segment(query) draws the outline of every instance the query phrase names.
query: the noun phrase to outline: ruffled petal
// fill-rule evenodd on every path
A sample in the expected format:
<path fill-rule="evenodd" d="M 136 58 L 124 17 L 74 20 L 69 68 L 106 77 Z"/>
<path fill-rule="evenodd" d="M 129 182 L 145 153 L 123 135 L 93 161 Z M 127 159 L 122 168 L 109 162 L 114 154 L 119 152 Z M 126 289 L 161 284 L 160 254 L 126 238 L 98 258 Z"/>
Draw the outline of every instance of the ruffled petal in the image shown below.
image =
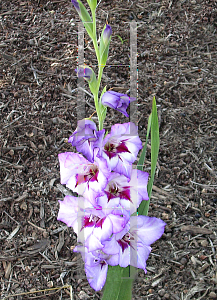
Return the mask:
<path fill-rule="evenodd" d="M 113 171 L 124 175 L 125 176 L 129 178 L 131 177 L 132 168 L 132 164 L 130 164 L 127 160 L 126 161 L 124 157 L 119 156 L 118 162 L 114 168 L 113 167 Z"/>
<path fill-rule="evenodd" d="M 132 256 L 131 263 L 132 266 L 143 269 L 145 272 L 146 274 L 146 262 L 148 258 L 151 251 L 151 247 L 150 246 L 146 246 L 142 244 L 138 244 L 137 246 L 137 250 L 135 254 L 135 255 Z"/>
<path fill-rule="evenodd" d="M 83 250 L 79 250 L 77 251 L 81 251 L 83 259 L 84 259 L 85 263 L 85 270 L 87 278 L 88 281 L 90 285 L 94 290 L 98 291 L 102 289 L 105 283 L 107 274 L 108 266 L 107 261 L 106 263 L 106 258 L 102 258 L 106 255 L 100 255 L 100 251 L 98 256 L 96 252 L 97 251 L 92 252 L 88 252 L 86 251 L 88 250 L 84 249 Z"/>
<path fill-rule="evenodd" d="M 119 254 L 119 246 L 115 238 L 115 236 L 114 234 L 111 238 L 103 242 L 102 241 L 103 247 L 103 252 L 109 255 Z"/>
<path fill-rule="evenodd" d="M 91 234 L 88 239 L 87 239 L 83 242 L 85 242 L 85 246 L 89 249 L 87 250 L 91 252 L 98 249 L 102 249 L 103 247 L 103 245 L 97 237 L 96 235 L 92 234 Z"/>
<path fill-rule="evenodd" d="M 123 230 L 123 229 L 125 225 L 125 218 L 117 215 L 111 214 L 109 214 L 107 218 L 109 218 L 111 220 L 112 226 L 112 233 L 117 233 Z"/>
<path fill-rule="evenodd" d="M 98 291 L 102 289 L 105 283 L 107 274 L 108 266 L 107 262 L 105 265 L 98 264 L 95 266 L 90 266 L 92 267 L 86 266 L 85 265 L 85 270 L 87 278 L 88 281 L 91 287 L 96 291 Z"/>
<path fill-rule="evenodd" d="M 107 263 L 112 266 L 115 266 L 119 264 L 119 255 L 117 254 L 113 255 L 110 255 L 108 259 L 107 258 Z"/>
<path fill-rule="evenodd" d="M 164 232 L 164 230 L 166 223 L 160 219 L 154 217 L 142 216 L 133 216 L 130 218 L 131 230 L 132 232 L 137 239 L 137 242 L 148 246 L 150 245 L 160 238 Z"/>
<path fill-rule="evenodd" d="M 64 200 L 62 201 L 59 200 L 60 207 L 59 212 L 57 218 L 57 220 L 64 222 L 68 227 L 73 227 L 75 226 L 77 222 L 78 210 L 78 198 L 73 196 L 65 196 Z M 79 199 L 82 200 L 83 200 L 83 198 Z"/>
<path fill-rule="evenodd" d="M 124 268 L 126 268 L 129 264 L 130 266 L 130 246 L 128 246 L 123 252 L 120 246 L 119 249 L 119 265 Z"/>
<path fill-rule="evenodd" d="M 104 136 L 105 130 L 97 131 L 97 129 L 96 124 L 92 121 L 87 119 L 83 119 L 78 121 L 78 125 L 75 131 L 68 141 L 69 142 L 74 146 L 76 147 L 77 151 L 82 153 L 88 160 L 89 161 L 93 163 L 94 161 L 94 149 L 97 148 L 101 151 L 103 138 Z"/>

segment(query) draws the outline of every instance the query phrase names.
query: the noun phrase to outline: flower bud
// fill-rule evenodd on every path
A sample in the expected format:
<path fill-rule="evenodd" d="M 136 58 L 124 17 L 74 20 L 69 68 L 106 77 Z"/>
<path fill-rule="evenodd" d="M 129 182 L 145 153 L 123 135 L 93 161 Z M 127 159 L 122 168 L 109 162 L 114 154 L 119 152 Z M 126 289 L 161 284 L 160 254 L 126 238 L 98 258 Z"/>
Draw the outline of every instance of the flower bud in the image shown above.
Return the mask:
<path fill-rule="evenodd" d="M 126 111 L 126 110 L 130 103 L 131 102 L 136 100 L 136 98 L 130 97 L 126 94 L 122 94 L 114 91 L 108 91 L 104 93 L 102 97 L 102 105 L 110 107 L 122 113 L 127 117 L 129 117 L 129 116 Z"/>
<path fill-rule="evenodd" d="M 109 41 L 110 37 L 112 33 L 112 29 L 110 25 L 107 24 L 103 33 L 103 41 L 105 45 L 107 45 Z"/>
<path fill-rule="evenodd" d="M 83 77 L 88 83 L 91 91 L 94 94 L 96 90 L 97 86 L 97 80 L 94 72 L 91 67 L 85 66 L 79 66 L 79 68 L 75 70 L 79 78 Z"/>
<path fill-rule="evenodd" d="M 106 65 L 107 58 L 108 56 L 109 46 L 111 38 L 112 30 L 110 25 L 106 24 L 102 32 L 101 37 L 99 50 L 100 58 L 100 64 L 102 65 Z"/>

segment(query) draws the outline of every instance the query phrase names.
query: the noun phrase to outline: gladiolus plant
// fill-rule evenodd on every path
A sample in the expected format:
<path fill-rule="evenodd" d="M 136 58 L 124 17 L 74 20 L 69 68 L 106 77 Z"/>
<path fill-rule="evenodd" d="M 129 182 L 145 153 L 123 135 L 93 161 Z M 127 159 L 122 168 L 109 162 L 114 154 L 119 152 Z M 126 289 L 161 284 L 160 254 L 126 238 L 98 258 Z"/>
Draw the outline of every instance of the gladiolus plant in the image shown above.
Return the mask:
<path fill-rule="evenodd" d="M 78 77 L 82 77 L 88 82 L 90 90 L 94 97 L 95 107 L 98 118 L 98 125 L 90 118 L 78 120 L 76 129 L 70 137 L 68 141 L 79 153 L 69 152 L 59 154 L 61 184 L 65 185 L 79 196 L 66 196 L 63 200 L 59 200 L 60 207 L 57 219 L 65 223 L 68 227 L 72 227 L 78 238 L 78 244 L 73 251 L 81 253 L 84 263 L 87 279 L 91 287 L 96 291 L 104 289 L 103 299 L 132 299 L 132 286 L 136 273 L 137 268 L 142 268 L 146 274 L 146 263 L 151 250 L 151 245 L 162 236 L 166 224 L 160 219 L 147 216 L 159 149 L 159 133 L 157 111 L 155 99 L 153 99 L 152 111 L 148 123 L 146 143 L 143 148 L 136 124 L 129 122 L 122 124 L 116 124 L 112 126 L 110 132 L 105 132 L 103 125 L 106 115 L 107 107 L 113 108 L 128 117 L 127 109 L 131 102 L 137 100 L 127 95 L 111 90 L 107 90 L 105 86 L 100 94 L 100 87 L 103 70 L 106 64 L 112 32 L 111 25 L 105 24 L 98 43 L 96 31 L 96 14 L 97 0 L 87 0 L 91 13 L 90 15 L 80 0 L 72 0 L 74 7 L 78 13 L 90 38 L 92 39 L 98 63 L 98 75 L 94 73 L 93 69 L 85 65 L 79 66 L 76 71 Z M 151 176 L 143 170 L 147 144 L 151 132 Z M 133 166 L 141 149 L 141 153 L 137 168 Z"/>

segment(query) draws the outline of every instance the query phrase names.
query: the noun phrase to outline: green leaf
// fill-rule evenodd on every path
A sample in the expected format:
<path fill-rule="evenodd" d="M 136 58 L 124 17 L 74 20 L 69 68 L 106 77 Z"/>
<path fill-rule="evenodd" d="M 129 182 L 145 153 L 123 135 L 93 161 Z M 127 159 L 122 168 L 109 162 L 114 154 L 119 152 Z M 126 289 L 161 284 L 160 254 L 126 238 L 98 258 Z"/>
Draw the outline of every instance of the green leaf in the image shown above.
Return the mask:
<path fill-rule="evenodd" d="M 99 105 L 100 118 L 102 121 L 103 122 L 105 120 L 107 111 L 107 107 L 102 104 L 101 99 L 103 95 L 106 91 L 106 87 L 107 87 L 106 85 L 103 89 L 103 90 L 100 96 Z"/>
<path fill-rule="evenodd" d="M 101 110 L 100 114 L 103 121 L 105 120 L 106 115 L 107 111 L 107 107 L 104 106 Z"/>
<path fill-rule="evenodd" d="M 132 287 L 137 271 L 135 267 L 129 266 L 126 268 L 122 268 L 119 266 L 112 266 L 114 267 L 109 266 L 107 276 L 107 278 L 103 294 L 102 300 L 131 300 L 132 298 Z"/>
<path fill-rule="evenodd" d="M 93 39 L 93 22 L 88 12 L 85 7 L 81 2 L 82 1 L 78 0 L 80 10 L 79 15 L 83 23 L 85 28 L 91 39 Z"/>
<path fill-rule="evenodd" d="M 152 110 L 152 112 L 150 116 L 149 116 L 147 132 L 146 141 L 141 155 L 138 164 L 137 169 L 142 170 L 143 170 L 143 166 L 145 158 L 148 137 L 151 129 L 151 177 L 148 183 L 147 189 L 149 197 L 149 201 L 142 201 L 138 209 L 138 214 L 141 215 L 148 215 L 148 212 L 149 206 L 152 190 L 154 179 L 157 162 L 159 150 L 159 130 L 158 119 L 156 103 L 155 96 L 153 99 Z"/>
<path fill-rule="evenodd" d="M 149 199 L 151 196 L 153 183 L 154 181 L 155 174 L 157 162 L 159 150 L 160 141 L 159 138 L 159 128 L 157 110 L 155 96 L 153 100 L 152 111 L 151 132 L 151 177 L 149 181 L 147 189 L 148 189 Z"/>
<path fill-rule="evenodd" d="M 122 36 L 117 35 L 117 36 L 120 40 L 122 44 L 122 46 L 124 42 L 122 38 L 120 37 Z"/>
<path fill-rule="evenodd" d="M 146 153 L 148 140 L 150 132 L 151 126 L 151 124 L 152 114 L 150 114 L 148 121 L 147 133 L 146 137 L 146 141 L 144 146 L 139 160 L 137 165 L 137 169 L 143 171 L 144 164 Z"/>
<path fill-rule="evenodd" d="M 98 84 L 95 74 L 93 70 L 93 75 L 90 81 L 88 81 L 89 87 L 93 95 L 97 90 L 97 82 Z"/>
<path fill-rule="evenodd" d="M 92 12 L 96 10 L 97 2 L 97 0 L 87 0 L 88 3 Z"/>
<path fill-rule="evenodd" d="M 122 46 L 124 42 L 128 40 L 128 39 L 123 40 L 121 36 L 117 35 L 116 36 L 120 39 Z"/>

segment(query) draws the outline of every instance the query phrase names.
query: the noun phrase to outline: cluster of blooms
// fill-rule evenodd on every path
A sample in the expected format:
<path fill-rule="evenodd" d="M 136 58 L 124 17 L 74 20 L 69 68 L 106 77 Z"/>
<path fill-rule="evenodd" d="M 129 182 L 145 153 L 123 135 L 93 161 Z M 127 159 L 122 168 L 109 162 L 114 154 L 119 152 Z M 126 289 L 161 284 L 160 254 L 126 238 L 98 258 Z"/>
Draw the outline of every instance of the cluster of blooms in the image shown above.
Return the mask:
<path fill-rule="evenodd" d="M 105 129 L 98 131 L 94 122 L 89 119 L 79 120 L 76 130 L 68 140 L 82 154 L 69 152 L 59 154 L 61 182 L 80 196 L 66 196 L 63 201 L 59 201 L 60 207 L 58 219 L 74 229 L 80 244 L 73 251 L 80 252 L 85 263 L 85 271 L 91 287 L 97 291 L 103 288 L 106 280 L 108 265 L 126 267 L 130 265 L 143 269 L 146 273 L 146 261 L 151 251 L 150 245 L 162 236 L 165 224 L 161 219 L 134 214 L 142 201 L 149 199 L 147 191 L 148 173 L 133 168 L 133 164 L 139 151 L 142 147 L 142 143 L 138 135 L 137 126 L 133 123 L 116 124 L 111 127 L 110 133 L 105 134 Z M 106 92 L 102 98 L 102 102 L 111 104 L 111 106 L 124 113 L 130 101 L 129 96 L 113 92 Z"/>

